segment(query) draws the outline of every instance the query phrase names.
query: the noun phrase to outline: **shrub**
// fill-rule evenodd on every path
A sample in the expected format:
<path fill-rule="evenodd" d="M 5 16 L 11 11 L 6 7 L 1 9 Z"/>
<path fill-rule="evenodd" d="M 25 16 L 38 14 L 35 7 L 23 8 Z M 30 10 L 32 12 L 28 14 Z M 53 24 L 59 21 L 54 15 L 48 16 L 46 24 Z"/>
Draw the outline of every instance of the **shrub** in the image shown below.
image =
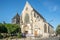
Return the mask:
<path fill-rule="evenodd" d="M 0 33 L 0 39 L 4 38 L 3 37 Z"/>
<path fill-rule="evenodd" d="M 21 33 L 17 33 L 17 37 L 20 38 L 22 38 Z"/>

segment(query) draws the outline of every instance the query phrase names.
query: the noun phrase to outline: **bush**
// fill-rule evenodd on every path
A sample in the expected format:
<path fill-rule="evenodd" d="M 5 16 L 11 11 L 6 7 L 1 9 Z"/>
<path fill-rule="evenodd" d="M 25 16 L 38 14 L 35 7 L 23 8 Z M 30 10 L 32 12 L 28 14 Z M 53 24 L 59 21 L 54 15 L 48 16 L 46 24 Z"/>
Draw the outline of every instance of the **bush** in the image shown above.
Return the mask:
<path fill-rule="evenodd" d="M 4 38 L 3 37 L 0 33 L 0 39 Z"/>
<path fill-rule="evenodd" d="M 17 33 L 17 37 L 20 38 L 22 38 L 21 33 Z"/>
<path fill-rule="evenodd" d="M 56 33 L 57 35 L 60 34 L 60 25 L 58 25 L 56 29 Z"/>

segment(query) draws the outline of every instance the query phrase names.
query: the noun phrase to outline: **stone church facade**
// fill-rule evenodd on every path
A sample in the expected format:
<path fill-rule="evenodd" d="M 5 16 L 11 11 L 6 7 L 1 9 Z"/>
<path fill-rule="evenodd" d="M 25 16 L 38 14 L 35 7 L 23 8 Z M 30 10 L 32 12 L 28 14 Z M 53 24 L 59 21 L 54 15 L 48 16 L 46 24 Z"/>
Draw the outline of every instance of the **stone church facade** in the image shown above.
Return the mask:
<path fill-rule="evenodd" d="M 42 35 L 42 37 L 48 37 L 49 35 L 54 33 L 53 26 L 46 22 L 47 21 L 43 18 L 44 17 L 40 15 L 27 1 L 26 4 L 21 14 L 20 20 L 20 24 L 22 33 L 27 32 L 29 34 L 33 34 L 31 35 L 37 36 Z"/>
<path fill-rule="evenodd" d="M 32 34 L 34 36 L 40 36 L 41 34 L 41 37 L 50 37 L 48 36 L 54 33 L 53 26 L 51 25 L 47 22 L 46 21 L 43 17 L 43 16 L 38 13 L 27 1 L 25 5 L 25 6 L 21 14 L 20 18 L 20 22 L 21 32 L 23 33 Z"/>

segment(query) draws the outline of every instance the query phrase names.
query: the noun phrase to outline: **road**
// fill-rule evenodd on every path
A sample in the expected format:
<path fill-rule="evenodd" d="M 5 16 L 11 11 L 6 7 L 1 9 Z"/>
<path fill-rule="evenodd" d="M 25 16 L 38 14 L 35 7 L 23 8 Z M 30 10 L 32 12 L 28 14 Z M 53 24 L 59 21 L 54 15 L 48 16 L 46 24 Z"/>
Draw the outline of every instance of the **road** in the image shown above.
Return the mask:
<path fill-rule="evenodd" d="M 21 38 L 17 39 L 19 38 L 15 39 L 7 39 L 10 40 L 60 40 L 60 37 L 51 37 L 49 38 L 42 39 L 38 38 L 33 39 L 29 38 L 25 38 L 19 39 Z M 7 40 L 5 39 L 0 39 L 1 40 Z"/>
<path fill-rule="evenodd" d="M 51 37 L 47 38 L 42 38 L 44 39 L 36 38 L 32 40 L 60 40 L 60 37 Z"/>

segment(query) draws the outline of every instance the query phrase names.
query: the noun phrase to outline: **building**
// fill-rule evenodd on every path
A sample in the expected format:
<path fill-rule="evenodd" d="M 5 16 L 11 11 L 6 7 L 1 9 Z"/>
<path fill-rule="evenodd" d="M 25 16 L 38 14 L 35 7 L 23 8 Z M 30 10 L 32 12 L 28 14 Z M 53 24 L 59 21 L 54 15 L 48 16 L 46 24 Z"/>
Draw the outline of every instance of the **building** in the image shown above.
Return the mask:
<path fill-rule="evenodd" d="M 20 17 L 18 13 L 12 18 L 12 24 L 20 24 Z"/>
<path fill-rule="evenodd" d="M 41 37 L 49 37 L 50 34 L 53 34 L 54 29 L 53 31 L 53 26 L 52 26 L 48 23 L 46 21 L 41 14 L 39 14 L 27 1 L 25 5 L 25 6 L 21 14 L 20 19 L 21 32 L 23 33 L 32 34 L 34 36 L 40 36 L 41 34 Z"/>

